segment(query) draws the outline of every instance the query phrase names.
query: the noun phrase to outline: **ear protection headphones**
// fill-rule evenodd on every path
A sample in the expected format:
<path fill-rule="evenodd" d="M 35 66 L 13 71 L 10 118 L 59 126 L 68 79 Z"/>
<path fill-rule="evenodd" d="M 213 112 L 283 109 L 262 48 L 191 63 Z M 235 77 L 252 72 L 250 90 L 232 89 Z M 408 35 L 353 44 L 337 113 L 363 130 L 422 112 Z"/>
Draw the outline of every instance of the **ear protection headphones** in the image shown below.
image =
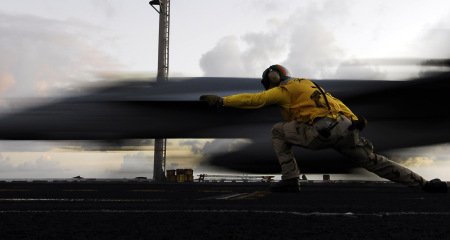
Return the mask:
<path fill-rule="evenodd" d="M 289 72 L 287 69 L 280 65 L 272 65 L 263 72 L 262 77 L 261 83 L 267 91 L 270 87 L 270 85 L 274 86 L 278 86 L 281 82 L 291 77 Z"/>

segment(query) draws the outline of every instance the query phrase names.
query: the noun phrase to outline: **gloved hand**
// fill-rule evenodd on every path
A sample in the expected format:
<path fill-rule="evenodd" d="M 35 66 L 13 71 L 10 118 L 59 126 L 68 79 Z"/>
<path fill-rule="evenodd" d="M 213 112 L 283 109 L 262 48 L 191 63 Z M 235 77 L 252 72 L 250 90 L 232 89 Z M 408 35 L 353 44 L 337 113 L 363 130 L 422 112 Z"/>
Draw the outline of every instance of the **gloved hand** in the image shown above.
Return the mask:
<path fill-rule="evenodd" d="M 207 102 L 209 106 L 214 107 L 212 106 L 218 107 L 222 107 L 223 105 L 223 103 L 222 98 L 216 95 L 204 95 L 200 96 L 200 101 L 205 101 Z"/>
<path fill-rule="evenodd" d="M 363 117 L 359 117 L 358 120 L 354 121 L 352 121 L 352 125 L 349 128 L 350 132 L 351 131 L 355 129 L 358 129 L 359 131 L 363 131 L 363 130 L 366 126 L 368 122 L 366 121 L 368 120 Z"/>

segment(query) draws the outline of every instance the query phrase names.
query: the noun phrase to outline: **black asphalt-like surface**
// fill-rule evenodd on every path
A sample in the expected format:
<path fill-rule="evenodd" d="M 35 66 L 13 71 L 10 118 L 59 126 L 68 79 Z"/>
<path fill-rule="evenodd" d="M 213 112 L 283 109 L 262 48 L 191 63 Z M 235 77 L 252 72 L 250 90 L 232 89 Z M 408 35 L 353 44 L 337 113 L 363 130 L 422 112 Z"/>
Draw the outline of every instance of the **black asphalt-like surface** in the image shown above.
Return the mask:
<path fill-rule="evenodd" d="M 310 183 L 302 185 L 302 193 L 272 193 L 267 191 L 268 183 L 160 183 L 138 182 L 83 182 L 41 183 L 1 182 L 0 187 L 0 239 L 258 239 L 450 239 L 450 194 L 434 194 L 419 192 L 391 183 L 376 184 L 370 183 Z"/>

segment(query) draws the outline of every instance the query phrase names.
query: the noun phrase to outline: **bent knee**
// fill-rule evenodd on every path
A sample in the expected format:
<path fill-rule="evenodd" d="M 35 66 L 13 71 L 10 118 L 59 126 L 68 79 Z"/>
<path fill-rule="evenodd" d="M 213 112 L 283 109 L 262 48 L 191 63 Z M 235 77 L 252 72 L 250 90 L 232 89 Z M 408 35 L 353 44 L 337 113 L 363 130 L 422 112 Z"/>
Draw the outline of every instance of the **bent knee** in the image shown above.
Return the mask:
<path fill-rule="evenodd" d="M 284 135 L 283 127 L 284 123 L 278 123 L 274 125 L 271 130 L 271 135 L 273 136 L 277 136 Z"/>
<path fill-rule="evenodd" d="M 369 158 L 376 158 L 373 153 L 374 148 L 372 143 L 368 140 L 364 138 L 360 138 L 358 144 L 357 142 L 357 147 L 359 147 L 364 150 L 364 151 Z"/>

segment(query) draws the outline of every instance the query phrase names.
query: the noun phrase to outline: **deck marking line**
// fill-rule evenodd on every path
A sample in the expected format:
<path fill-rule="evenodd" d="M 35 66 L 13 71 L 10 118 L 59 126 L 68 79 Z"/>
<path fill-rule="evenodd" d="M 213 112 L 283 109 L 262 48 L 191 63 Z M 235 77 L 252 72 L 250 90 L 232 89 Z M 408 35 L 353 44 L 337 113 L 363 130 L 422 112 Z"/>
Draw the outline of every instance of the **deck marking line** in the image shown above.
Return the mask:
<path fill-rule="evenodd" d="M 235 193 L 231 194 L 227 194 L 223 195 L 223 194 L 221 195 L 203 198 L 197 199 L 198 200 L 226 200 L 240 196 L 248 194 L 249 193 Z"/>
<path fill-rule="evenodd" d="M 0 202 L 20 202 L 35 201 L 39 201 L 43 202 L 47 201 L 66 202 L 149 202 L 162 201 L 166 201 L 169 199 L 81 199 L 61 198 L 2 198 L 1 197 Z"/>
<path fill-rule="evenodd" d="M 0 213 L 166 213 L 170 214 L 177 213 L 236 213 L 240 214 L 247 213 L 274 214 L 290 214 L 304 216 L 317 216 L 321 217 L 338 216 L 350 217 L 361 216 L 373 216 L 377 217 L 390 216 L 394 216 L 415 215 L 419 216 L 424 215 L 450 215 L 450 212 L 390 212 L 368 213 L 357 213 L 349 212 L 345 213 L 335 212 L 306 212 L 284 211 L 275 211 L 253 210 L 238 210 L 222 209 L 212 210 L 208 209 L 190 210 L 114 210 L 100 209 L 98 210 L 6 210 L 0 211 Z"/>

